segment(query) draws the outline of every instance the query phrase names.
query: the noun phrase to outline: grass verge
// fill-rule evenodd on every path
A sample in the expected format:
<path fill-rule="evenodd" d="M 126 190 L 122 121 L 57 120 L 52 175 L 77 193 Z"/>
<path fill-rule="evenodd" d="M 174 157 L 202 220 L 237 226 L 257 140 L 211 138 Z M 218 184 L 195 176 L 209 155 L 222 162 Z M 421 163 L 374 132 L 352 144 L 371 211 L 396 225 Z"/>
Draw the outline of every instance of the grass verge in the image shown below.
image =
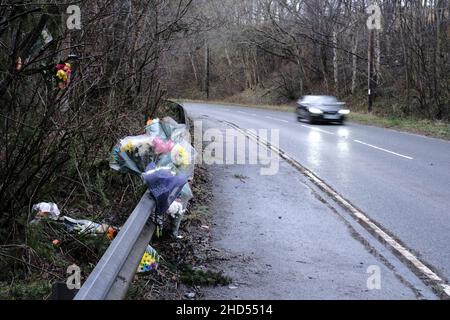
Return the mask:
<path fill-rule="evenodd" d="M 409 118 L 388 117 L 384 117 L 371 114 L 359 113 L 351 113 L 348 120 L 358 123 L 393 129 L 401 131 L 414 133 L 432 137 L 450 140 L 450 124 L 440 121 L 420 120 Z"/>

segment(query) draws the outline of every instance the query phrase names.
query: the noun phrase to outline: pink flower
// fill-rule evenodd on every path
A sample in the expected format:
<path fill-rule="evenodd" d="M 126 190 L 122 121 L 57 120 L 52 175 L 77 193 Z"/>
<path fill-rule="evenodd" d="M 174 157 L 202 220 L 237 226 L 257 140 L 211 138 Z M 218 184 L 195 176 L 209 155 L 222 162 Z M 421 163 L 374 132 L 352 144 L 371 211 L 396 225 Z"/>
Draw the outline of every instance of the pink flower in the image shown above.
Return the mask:
<path fill-rule="evenodd" d="M 155 153 L 157 154 L 161 154 L 170 152 L 173 149 L 174 145 L 173 141 L 170 140 L 166 142 L 161 139 L 160 137 L 156 137 L 153 141 Z"/>
<path fill-rule="evenodd" d="M 57 64 L 56 67 L 57 70 L 64 70 L 65 66 L 64 64 Z"/>

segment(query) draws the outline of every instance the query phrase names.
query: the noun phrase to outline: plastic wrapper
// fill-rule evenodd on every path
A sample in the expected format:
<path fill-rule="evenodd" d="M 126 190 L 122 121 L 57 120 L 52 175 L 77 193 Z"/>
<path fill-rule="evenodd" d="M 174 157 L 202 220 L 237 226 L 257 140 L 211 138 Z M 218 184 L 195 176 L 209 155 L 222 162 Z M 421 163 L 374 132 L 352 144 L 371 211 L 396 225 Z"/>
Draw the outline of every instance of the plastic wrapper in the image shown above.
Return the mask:
<path fill-rule="evenodd" d="M 171 152 L 174 146 L 174 142 L 171 140 L 163 141 L 160 137 L 156 137 L 153 139 L 154 151 L 157 154 L 162 154 Z"/>
<path fill-rule="evenodd" d="M 119 171 L 130 171 L 140 175 L 150 163 L 155 163 L 156 167 L 170 167 L 176 171 L 191 176 L 193 172 L 195 160 L 197 154 L 195 150 L 187 140 L 189 135 L 185 125 L 176 123 L 172 118 L 168 117 L 162 120 L 156 119 L 150 121 L 146 128 L 147 134 L 138 136 L 132 136 L 122 139 L 114 148 L 111 157 L 110 165 L 112 169 Z"/>
<path fill-rule="evenodd" d="M 171 161 L 174 165 L 176 170 L 186 175 L 191 177 L 193 175 L 195 164 L 195 158 L 197 157 L 197 153 L 195 150 L 187 141 L 183 140 L 174 146 L 171 152 Z"/>
<path fill-rule="evenodd" d="M 118 233 L 118 229 L 110 226 L 106 224 L 100 224 L 89 220 L 85 220 L 81 219 L 79 220 L 64 216 L 64 224 L 66 228 L 69 232 L 75 232 L 81 234 L 81 233 L 98 235 L 102 234 L 106 234 L 111 241 Z"/>
<path fill-rule="evenodd" d="M 187 183 L 188 179 L 185 175 L 179 174 L 175 174 L 175 172 L 165 168 L 156 168 L 155 164 L 150 164 L 148 167 L 146 172 L 142 175 L 143 179 L 147 186 L 150 193 L 155 200 L 156 207 L 155 210 L 154 222 L 161 226 L 164 222 L 164 215 L 167 211 L 172 203 L 178 198 L 185 184 Z"/>
<path fill-rule="evenodd" d="M 173 218 L 175 218 L 183 215 L 185 211 L 184 207 L 182 203 L 178 201 L 174 201 L 171 205 L 168 210 L 168 214 Z"/>
<path fill-rule="evenodd" d="M 180 124 L 170 117 L 165 117 L 161 122 L 161 127 L 162 127 L 164 131 L 170 139 L 177 142 L 182 140 L 183 139 L 187 140 L 186 139 L 188 132 L 187 128 L 185 124 Z"/>
<path fill-rule="evenodd" d="M 159 119 L 152 119 L 154 120 L 149 120 L 145 129 L 147 133 L 150 137 L 159 137 L 164 140 L 166 140 L 169 138 L 165 132 L 164 131 L 162 127 Z"/>
<path fill-rule="evenodd" d="M 45 218 L 49 218 L 54 220 L 58 219 L 60 215 L 60 211 L 58 207 L 55 203 L 42 202 L 42 203 L 35 204 L 32 209 L 36 212 L 36 219 Z"/>
<path fill-rule="evenodd" d="M 154 152 L 153 137 L 146 135 L 142 135 L 138 136 L 127 137 L 119 141 L 119 144 L 114 147 L 110 163 L 111 168 L 118 171 L 130 171 L 140 175 L 149 163 L 156 162 L 158 155 Z"/>
<path fill-rule="evenodd" d="M 158 268 L 160 257 L 156 250 L 154 249 L 149 245 L 148 245 L 140 262 L 138 268 L 137 273 L 142 273 L 149 272 Z"/>
<path fill-rule="evenodd" d="M 168 210 L 168 213 L 171 219 L 171 232 L 173 237 L 178 238 L 180 234 L 178 234 L 181 223 L 183 216 L 186 211 L 185 204 L 184 204 L 179 200 L 175 200 L 171 205 Z"/>
<path fill-rule="evenodd" d="M 153 137 L 157 136 L 164 140 L 168 140 L 177 141 L 176 139 L 181 136 L 182 136 L 187 132 L 185 124 L 178 124 L 176 121 L 169 117 L 166 117 L 162 120 L 158 119 L 150 120 L 146 128 L 146 133 Z"/>
<path fill-rule="evenodd" d="M 194 197 L 193 194 L 192 190 L 189 183 L 185 184 L 179 196 L 180 202 L 182 202 L 184 206 L 185 210 L 188 202 Z"/>
<path fill-rule="evenodd" d="M 166 211 L 177 198 L 185 209 L 188 202 L 193 196 L 188 181 L 193 175 L 197 153 L 188 140 L 189 132 L 184 124 L 179 124 L 170 117 L 162 119 L 149 120 L 145 129 L 147 134 L 122 139 L 114 148 L 111 157 L 110 165 L 112 169 L 124 172 L 132 172 L 140 176 L 147 186 L 156 203 L 156 210 L 152 220 L 161 227 L 164 223 Z"/>

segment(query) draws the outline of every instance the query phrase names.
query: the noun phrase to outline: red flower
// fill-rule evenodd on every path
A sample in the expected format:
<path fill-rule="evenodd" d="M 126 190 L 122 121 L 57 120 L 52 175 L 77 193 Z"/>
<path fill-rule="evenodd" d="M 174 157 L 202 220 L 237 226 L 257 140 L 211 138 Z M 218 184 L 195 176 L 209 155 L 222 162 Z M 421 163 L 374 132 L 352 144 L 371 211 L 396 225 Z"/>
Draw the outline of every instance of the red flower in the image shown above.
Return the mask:
<path fill-rule="evenodd" d="M 65 67 L 65 65 L 63 64 L 57 64 L 56 67 L 57 70 L 63 70 Z"/>

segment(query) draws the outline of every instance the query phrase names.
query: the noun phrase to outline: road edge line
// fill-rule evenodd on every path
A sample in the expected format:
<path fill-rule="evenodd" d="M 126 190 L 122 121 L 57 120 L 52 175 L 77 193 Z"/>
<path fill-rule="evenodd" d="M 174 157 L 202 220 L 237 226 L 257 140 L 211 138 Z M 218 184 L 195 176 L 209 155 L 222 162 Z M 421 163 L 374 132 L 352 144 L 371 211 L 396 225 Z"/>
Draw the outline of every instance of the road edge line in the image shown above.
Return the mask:
<path fill-rule="evenodd" d="M 400 259 L 405 261 L 412 271 L 428 286 L 431 284 L 438 286 L 441 291 L 435 292 L 444 299 L 450 299 L 450 285 L 447 283 L 406 248 L 374 222 L 366 215 L 354 206 L 320 178 L 293 158 L 288 155 L 281 149 L 272 145 L 268 142 L 262 139 L 257 135 L 239 127 L 233 123 L 227 121 L 223 121 L 242 133 L 250 139 L 256 140 L 257 143 L 269 148 L 276 153 L 283 159 L 307 176 L 314 184 L 329 195 L 337 203 L 351 214 L 356 221 L 385 245 L 389 247 Z M 423 281 L 425 276 L 429 282 Z"/>

